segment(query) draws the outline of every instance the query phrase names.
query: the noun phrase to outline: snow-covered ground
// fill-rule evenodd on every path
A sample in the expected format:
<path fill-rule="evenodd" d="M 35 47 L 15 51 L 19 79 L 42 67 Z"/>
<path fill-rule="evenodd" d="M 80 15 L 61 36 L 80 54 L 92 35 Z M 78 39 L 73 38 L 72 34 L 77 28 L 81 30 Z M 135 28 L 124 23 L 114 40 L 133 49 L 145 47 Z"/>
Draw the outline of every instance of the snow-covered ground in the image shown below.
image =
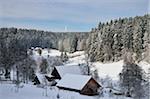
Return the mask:
<path fill-rule="evenodd" d="M 98 62 L 93 63 L 94 69 L 95 67 L 98 71 L 99 77 L 103 78 L 104 77 L 108 76 L 114 80 L 118 80 L 119 78 L 118 74 L 122 71 L 123 66 L 123 62 L 121 59 L 121 61 L 110 63 L 104 63 L 106 64 Z M 150 68 L 150 64 L 146 63 L 148 62 L 143 61 L 138 64 L 138 65 L 142 67 L 143 70 L 147 73 L 148 73 L 148 68 Z"/>
<path fill-rule="evenodd" d="M 47 97 L 46 94 L 46 89 L 42 88 L 38 88 L 37 86 L 30 84 L 24 84 L 24 86 L 23 88 L 19 88 L 19 91 L 17 92 L 15 91 L 16 89 L 15 85 L 13 84 L 0 83 L 0 99 L 131 99 L 126 97 L 116 96 L 110 97 L 106 89 L 104 96 L 105 97 L 91 96 L 87 96 L 78 94 L 80 93 L 67 91 L 62 90 L 58 90 L 55 86 L 54 88 L 47 87 Z M 121 72 L 123 64 L 123 61 L 117 61 L 119 62 L 107 63 L 102 63 L 98 62 L 92 63 L 92 69 L 96 69 L 98 70 L 98 74 L 100 78 L 104 78 L 109 76 L 112 80 L 117 81 L 118 79 L 118 74 Z M 85 63 L 85 56 L 83 51 L 79 51 L 71 54 L 67 53 L 69 57 L 69 61 L 64 64 L 65 65 L 76 65 L 80 64 Z M 42 53 L 42 57 L 47 58 L 49 54 L 49 56 L 60 56 L 61 54 L 62 53 L 57 50 L 53 50 L 47 51 L 49 50 L 43 50 Z M 146 71 L 144 72 L 148 72 L 148 68 L 150 68 L 150 64 L 149 64 L 145 62 L 140 62 L 139 65 Z M 35 60 L 39 60 L 41 56 L 39 56 L 37 52 L 34 52 L 34 56 L 33 56 Z M 60 98 L 57 97 L 60 96 Z"/>
<path fill-rule="evenodd" d="M 16 90 L 17 90 L 15 86 L 16 85 L 10 84 L 0 84 L 0 99 L 57 99 L 58 95 L 61 97 L 58 99 L 93 99 L 93 97 L 86 96 L 84 95 L 80 95 L 79 93 L 66 91 L 60 90 L 59 89 L 55 87 L 56 88 L 51 88 L 51 90 L 49 86 L 47 89 L 47 96 L 46 93 L 46 89 L 42 88 L 39 88 L 34 85 L 26 84 L 25 84 L 23 88 L 19 88 L 19 89 L 18 93 Z"/>
<path fill-rule="evenodd" d="M 104 93 L 104 97 L 92 96 L 88 96 L 82 95 L 76 92 L 71 91 L 59 90 L 58 88 L 54 87 L 53 88 L 47 87 L 47 92 L 46 89 L 42 88 L 38 88 L 37 86 L 29 84 L 24 84 L 22 88 L 19 88 L 18 92 L 17 89 L 15 86 L 16 85 L 10 84 L 0 84 L 0 99 L 130 99 L 130 98 L 118 96 L 114 96 L 112 97 L 106 93 L 105 95 Z"/>

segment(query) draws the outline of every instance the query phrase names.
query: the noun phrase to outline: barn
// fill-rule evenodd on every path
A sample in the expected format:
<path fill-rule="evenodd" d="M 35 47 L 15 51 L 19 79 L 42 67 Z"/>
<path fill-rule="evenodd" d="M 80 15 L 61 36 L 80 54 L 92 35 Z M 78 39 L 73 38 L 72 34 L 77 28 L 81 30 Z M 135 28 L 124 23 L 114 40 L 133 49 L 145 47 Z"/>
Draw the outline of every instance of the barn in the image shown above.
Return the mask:
<path fill-rule="evenodd" d="M 72 91 L 79 92 L 79 93 L 84 95 L 88 95 L 92 96 L 93 95 L 97 95 L 99 92 L 101 88 L 101 85 L 90 76 L 84 75 L 70 74 L 66 74 L 66 76 L 65 74 L 59 82 L 58 82 L 56 86 L 60 89 Z"/>
<path fill-rule="evenodd" d="M 82 75 L 82 73 L 79 66 L 75 65 L 70 65 L 72 66 L 58 66 L 54 67 L 54 68 L 51 74 L 52 75 L 54 79 L 61 79 L 64 75 L 68 73 L 73 74 L 77 74 Z"/>

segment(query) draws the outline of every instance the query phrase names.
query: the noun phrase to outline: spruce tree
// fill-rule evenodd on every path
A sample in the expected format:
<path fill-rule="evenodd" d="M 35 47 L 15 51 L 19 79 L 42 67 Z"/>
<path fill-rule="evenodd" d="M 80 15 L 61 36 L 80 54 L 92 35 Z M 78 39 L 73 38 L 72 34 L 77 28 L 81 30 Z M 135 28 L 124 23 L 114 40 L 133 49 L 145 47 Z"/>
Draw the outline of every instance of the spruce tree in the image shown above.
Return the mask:
<path fill-rule="evenodd" d="M 142 28 L 138 25 L 137 25 L 134 30 L 133 44 L 133 50 L 135 53 L 136 54 L 135 59 L 138 61 L 140 61 L 142 57 L 143 48 L 142 39 L 143 35 L 142 37 Z"/>
<path fill-rule="evenodd" d="M 126 54 L 124 58 L 124 62 L 125 60 L 122 71 L 119 75 L 120 75 L 120 84 L 123 90 L 125 91 L 126 95 L 130 97 L 131 96 L 137 99 L 139 98 L 140 99 L 144 96 L 144 89 L 142 85 L 142 84 L 144 80 L 143 75 L 143 71 L 141 67 L 134 63 L 135 62 L 130 60 L 132 60 L 132 54 Z M 128 51 L 127 53 L 129 53 Z"/>

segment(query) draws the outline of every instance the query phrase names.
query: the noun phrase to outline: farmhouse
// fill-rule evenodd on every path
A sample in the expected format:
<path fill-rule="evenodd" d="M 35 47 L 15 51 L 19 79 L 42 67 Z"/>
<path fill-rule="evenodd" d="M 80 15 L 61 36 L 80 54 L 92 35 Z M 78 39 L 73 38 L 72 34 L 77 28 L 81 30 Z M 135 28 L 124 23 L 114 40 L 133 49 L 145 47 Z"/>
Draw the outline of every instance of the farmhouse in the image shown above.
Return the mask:
<path fill-rule="evenodd" d="M 90 76 L 84 75 L 70 74 L 66 74 L 66 76 L 65 74 L 59 82 L 58 82 L 56 86 L 60 89 L 62 89 L 72 91 L 79 92 L 80 94 L 87 95 L 97 95 L 101 87 L 101 85 Z"/>
<path fill-rule="evenodd" d="M 71 66 L 58 66 L 54 67 L 54 68 L 51 74 L 55 79 L 61 79 L 64 75 L 68 73 L 73 74 L 77 74 L 82 75 L 82 73 L 79 66 L 75 65 Z"/>

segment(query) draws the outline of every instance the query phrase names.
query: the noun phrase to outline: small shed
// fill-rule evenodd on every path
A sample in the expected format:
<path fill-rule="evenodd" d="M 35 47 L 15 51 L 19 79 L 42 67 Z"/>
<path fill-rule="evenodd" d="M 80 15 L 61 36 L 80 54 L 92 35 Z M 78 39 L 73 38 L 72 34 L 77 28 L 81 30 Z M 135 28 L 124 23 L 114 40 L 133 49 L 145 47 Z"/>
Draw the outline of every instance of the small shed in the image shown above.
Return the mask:
<path fill-rule="evenodd" d="M 53 76 L 52 76 L 48 74 L 44 74 L 36 73 L 35 76 L 34 81 L 33 79 L 34 85 L 42 85 L 40 86 L 45 85 L 55 86 L 56 85 L 56 81 L 53 80 Z"/>
<path fill-rule="evenodd" d="M 79 92 L 80 94 L 87 95 L 97 95 L 99 93 L 101 86 L 99 83 L 90 76 L 84 75 L 70 74 L 66 74 L 66 75 L 62 77 L 62 79 L 58 82 L 56 86 L 60 89 L 62 89 L 72 91 Z"/>
<path fill-rule="evenodd" d="M 40 82 L 37 76 L 35 76 L 32 82 L 34 82 L 34 85 L 39 85 L 40 83 Z"/>
<path fill-rule="evenodd" d="M 35 73 L 34 84 L 37 85 L 41 84 L 45 84 L 47 80 L 45 77 L 45 74 Z"/>
<path fill-rule="evenodd" d="M 54 67 L 54 68 L 51 74 L 52 75 L 54 79 L 61 79 L 64 75 L 68 73 L 73 74 L 78 74 L 82 75 L 82 73 L 79 66 L 75 65 L 70 65 L 72 66 L 58 66 Z"/>

